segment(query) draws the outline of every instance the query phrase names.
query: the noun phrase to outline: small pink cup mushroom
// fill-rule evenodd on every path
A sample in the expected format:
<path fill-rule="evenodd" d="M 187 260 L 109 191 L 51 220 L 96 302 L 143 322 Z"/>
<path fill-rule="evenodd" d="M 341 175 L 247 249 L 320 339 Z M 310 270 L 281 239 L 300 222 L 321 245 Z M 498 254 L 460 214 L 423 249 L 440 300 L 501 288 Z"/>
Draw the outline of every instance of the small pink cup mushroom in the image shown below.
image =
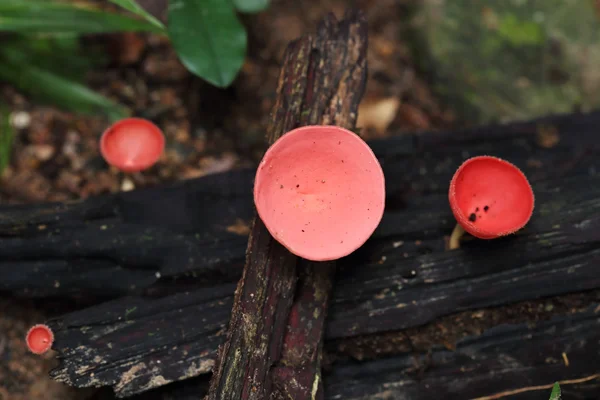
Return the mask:
<path fill-rule="evenodd" d="M 449 245 L 450 249 L 458 248 L 460 239 L 465 231 L 474 236 L 481 239 L 492 239 L 511 234 L 524 227 L 530 219 L 534 208 L 534 193 L 527 179 L 520 169 L 508 162 L 499 158 L 490 156 L 479 156 L 468 159 L 460 166 L 454 175 L 450 183 L 449 196 L 450 207 L 458 223 L 451 236 Z"/>
<path fill-rule="evenodd" d="M 46 325 L 42 324 L 38 324 L 33 326 L 28 332 L 26 336 L 26 341 L 28 348 L 32 353 L 40 355 L 48 351 L 52 346 L 54 339 L 53 333 L 50 328 Z"/>
<path fill-rule="evenodd" d="M 380 164 L 370 148 L 359 136 L 348 130 L 334 126 L 307 126 L 292 130 L 284 135 L 268 149 L 257 170 L 254 189 L 254 199 L 258 214 L 272 236 L 291 252 L 296 255 L 312 261 L 325 261 L 338 259 L 356 251 L 372 234 L 382 219 L 385 203 L 385 180 Z"/>
<path fill-rule="evenodd" d="M 144 119 L 136 118 L 126 118 L 115 123 L 104 132 L 100 140 L 100 150 L 102 155 L 108 164 L 112 165 L 124 172 L 137 172 L 149 168 L 157 162 L 163 152 L 165 145 L 165 140 L 162 131 L 154 124 Z"/>

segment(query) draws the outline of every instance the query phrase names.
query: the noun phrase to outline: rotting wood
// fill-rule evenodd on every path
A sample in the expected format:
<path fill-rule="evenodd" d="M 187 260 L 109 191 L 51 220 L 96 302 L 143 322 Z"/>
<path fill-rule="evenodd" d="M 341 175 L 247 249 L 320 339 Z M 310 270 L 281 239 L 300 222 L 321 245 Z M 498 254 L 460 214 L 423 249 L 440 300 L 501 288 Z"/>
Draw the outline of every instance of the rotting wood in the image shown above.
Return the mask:
<path fill-rule="evenodd" d="M 320 366 L 324 322 L 335 270 L 335 263 L 304 263 L 271 237 L 260 218 L 256 217 L 249 237 L 246 264 L 236 290 L 225 343 L 220 347 L 207 400 L 249 399 L 317 399 L 323 396 Z M 367 39 L 366 20 L 360 12 L 350 10 L 339 24 L 331 13 L 320 22 L 316 35 L 307 35 L 291 43 L 287 48 L 279 79 L 278 94 L 274 107 L 267 136 L 271 144 L 287 131 L 303 125 L 335 125 L 351 129 L 355 127 L 358 106 L 366 83 L 366 57 Z M 304 279 L 298 280 L 298 272 L 305 268 Z"/>
<path fill-rule="evenodd" d="M 600 354 L 600 317 L 598 304 L 590 304 L 588 308 L 536 323 L 510 324 L 499 326 L 485 331 L 481 334 L 463 338 L 452 351 L 440 346 L 426 353 L 405 353 L 386 358 L 359 363 L 351 360 L 339 360 L 325 376 L 325 400 L 369 400 L 373 399 L 438 400 L 442 394 L 445 399 L 495 399 L 499 394 L 520 393 L 529 393 L 530 397 L 518 397 L 524 399 L 547 398 L 549 392 L 534 391 L 558 381 L 564 382 L 562 389 L 564 398 L 596 400 L 600 391 L 600 372 L 597 361 Z M 145 393 L 139 400 L 196 400 L 208 390 L 206 380 L 200 376 L 172 387 L 168 386 Z M 563 352 L 570 361 L 568 365 L 564 361 Z M 131 400 L 138 400 L 137 395 Z"/>
<path fill-rule="evenodd" d="M 502 128 L 505 141 L 497 136 L 495 147 L 499 153 L 509 153 L 516 142 L 529 147 L 529 151 L 511 159 L 521 165 L 531 179 L 536 195 L 536 208 L 530 224 L 515 236 L 492 241 L 469 240 L 457 251 L 445 252 L 443 235 L 450 232 L 454 224 L 444 191 L 430 189 L 434 185 L 443 187 L 460 161 L 453 151 L 457 147 L 477 153 L 488 144 L 475 140 L 482 136 L 493 137 L 493 129 L 480 129 L 471 133 L 453 132 L 418 138 L 424 143 L 408 162 L 403 155 L 404 147 L 387 146 L 384 168 L 393 168 L 395 158 L 407 163 L 411 170 L 424 168 L 429 172 L 422 177 L 429 190 L 406 192 L 402 208 L 389 209 L 375 237 L 356 253 L 338 263 L 340 267 L 326 332 L 328 340 L 415 327 L 460 310 L 469 310 L 533 299 L 600 288 L 597 269 L 600 244 L 593 232 L 600 212 L 600 177 L 593 172 L 598 167 L 600 151 L 590 135 L 596 128 L 599 115 L 560 117 L 556 123 L 564 137 L 560 146 L 550 149 L 538 149 L 528 142 L 535 131 L 535 123 L 511 125 Z M 137 297 L 119 299 L 61 317 L 51 324 L 56 332 L 56 348 L 63 358 L 61 367 L 52 373 L 59 379 L 82 387 L 93 382 L 112 386 L 127 369 L 122 366 L 125 360 L 134 359 L 152 367 L 138 373 L 135 379 L 121 390 L 123 395 L 137 393 L 156 373 L 169 381 L 189 376 L 187 366 L 192 365 L 206 366 L 194 373 L 207 373 L 222 335 L 232 302 L 233 284 L 193 288 L 187 293 L 180 293 L 159 298 Z M 94 357 L 104 353 L 109 367 L 94 364 Z M 535 158 L 544 160 L 546 167 L 542 169 L 525 162 Z M 155 335 L 140 341 L 149 332 Z M 110 349 L 107 343 L 120 343 Z"/>
<path fill-rule="evenodd" d="M 329 339 L 413 327 L 460 309 L 470 309 L 596 288 L 598 284 L 594 261 L 600 244 L 598 239 L 600 148 L 596 135 L 600 113 L 547 118 L 542 122 L 555 126 L 562 140 L 550 149 L 536 144 L 537 121 L 471 130 L 401 136 L 369 143 L 381 161 L 387 177 L 388 204 L 384 219 L 372 239 L 356 253 L 338 263 L 340 269 L 327 335 Z M 67 205 L 10 206 L 0 208 L 0 286 L 9 294 L 38 296 L 68 296 L 74 294 L 128 293 L 130 289 L 122 281 L 147 289 L 142 297 L 125 297 L 62 317 L 53 322 L 62 364 L 53 374 L 76 386 L 114 385 L 130 357 L 146 362 L 151 371 L 171 380 L 190 376 L 188 365 L 208 366 L 219 343 L 230 310 L 233 285 L 219 286 L 216 275 L 209 279 L 207 271 L 228 270 L 236 279 L 243 258 L 245 237 L 227 232 L 224 226 L 252 216 L 251 186 L 253 170 L 231 172 L 158 188 L 98 198 Z M 536 194 L 536 210 L 530 224 L 519 234 L 502 240 L 465 242 L 461 250 L 445 253 L 443 236 L 451 232 L 454 222 L 447 203 L 446 187 L 454 171 L 465 157 L 478 154 L 496 154 L 518 164 L 530 178 Z M 146 385 L 150 374 L 141 373 L 121 393 L 134 393 Z M 164 240 L 135 241 L 146 229 Z M 94 364 L 94 351 L 105 355 L 107 364 Z M 121 352 L 107 347 L 114 340 L 125 341 Z M 153 326 L 152 337 L 144 325 Z M 189 254 L 199 263 L 188 263 Z M 178 318 L 190 315 L 185 323 Z"/>
<path fill-rule="evenodd" d="M 129 294 L 156 294 L 198 287 L 198 282 L 233 282 L 239 279 L 248 237 L 228 231 L 228 227 L 253 218 L 252 183 L 255 169 L 248 169 L 213 175 L 175 184 L 94 198 L 76 203 L 0 206 L 0 291 L 19 297 L 117 297 Z M 540 216 L 531 223 L 543 223 L 548 215 L 558 220 L 557 212 L 566 213 L 565 200 L 560 197 L 560 185 L 553 188 L 550 182 L 569 178 L 581 181 L 570 184 L 585 197 L 587 188 L 594 185 L 600 166 L 595 162 L 600 152 L 596 131 L 600 118 L 599 112 L 548 118 L 538 121 L 500 126 L 483 127 L 471 130 L 400 136 L 369 142 L 382 164 L 386 178 L 387 203 L 384 218 L 371 240 L 342 263 L 362 265 L 396 254 L 411 258 L 424 253 L 436 253 L 444 249 L 443 236 L 449 235 L 455 223 L 445 198 L 448 184 L 456 168 L 469 155 L 494 154 L 516 163 L 537 186 L 536 192 L 546 187 L 557 192 L 535 202 Z M 560 141 L 552 149 L 537 145 L 537 126 L 553 124 L 560 135 Z M 589 241 L 599 241 L 594 228 L 600 224 L 592 209 L 586 219 L 590 221 L 585 229 L 576 229 L 570 234 L 587 235 Z"/>
<path fill-rule="evenodd" d="M 460 309 L 471 309 L 599 287 L 593 265 L 598 249 L 599 146 L 595 136 L 600 113 L 548 118 L 561 134 L 561 141 L 551 149 L 536 145 L 536 122 L 463 131 L 398 137 L 370 143 L 383 164 L 387 176 L 399 177 L 387 180 L 388 208 L 378 232 L 361 250 L 342 261 L 327 336 L 331 338 L 412 327 Z M 98 270 L 89 267 L 103 262 L 100 249 L 110 247 L 110 236 L 93 239 L 108 214 L 122 236 L 132 238 L 143 229 L 153 229 L 166 238 L 180 236 L 184 241 L 172 240 L 170 247 L 153 242 L 162 258 L 154 267 L 177 267 L 171 254 L 194 237 L 194 230 L 205 229 L 194 257 L 199 260 L 209 254 L 227 260 L 243 258 L 243 238 L 229 233 L 214 222 L 219 217 L 232 223 L 245 213 L 251 216 L 251 171 L 238 171 L 171 186 L 90 200 L 75 204 L 4 207 L 0 215 L 0 251 L 3 288 L 15 294 L 39 294 L 68 295 L 92 286 Z M 200 361 L 212 360 L 230 309 L 233 285 L 205 287 L 189 277 L 171 281 L 153 277 L 156 270 L 136 268 L 135 259 L 123 255 L 143 251 L 122 246 L 110 254 L 120 254 L 118 263 L 107 260 L 112 269 L 102 270 L 105 275 L 127 269 L 133 278 L 137 272 L 141 288 L 149 274 L 153 285 L 145 294 L 166 296 L 159 300 L 147 297 L 123 298 L 59 318 L 53 325 L 57 334 L 57 347 L 64 359 L 54 375 L 75 386 L 112 385 L 123 372 L 123 361 L 134 356 L 146 362 L 160 375 L 175 380 L 189 376 L 188 365 L 210 365 Z M 519 234 L 503 240 L 466 242 L 458 252 L 445 252 L 443 236 L 451 231 L 454 223 L 446 199 L 446 186 L 465 153 L 501 155 L 520 166 L 532 181 L 536 195 L 536 211 L 530 224 Z M 141 373 L 122 390 L 124 395 L 138 391 L 151 374 Z M 156 341 L 135 339 L 146 333 L 145 324 L 154 325 Z M 120 352 L 107 347 L 111 340 L 126 340 Z M 69 244 L 73 237 L 80 238 L 79 261 L 71 252 L 79 249 Z M 107 364 L 94 364 L 94 350 L 106 356 Z M 217 200 L 228 213 L 215 217 Z M 100 281 L 107 287 L 120 284 L 116 279 Z M 189 320 L 179 320 L 178 308 L 184 309 Z M 162 194 L 175 207 L 169 208 L 159 200 Z M 220 232 L 230 235 L 218 244 Z M 165 363 L 148 362 L 165 356 Z M 30 264 L 14 260 L 31 257 Z M 196 201 L 207 208 L 191 207 Z M 185 357 L 196 351 L 197 358 Z M 36 226 L 47 224 L 41 232 Z M 205 329 L 194 325 L 207 323 Z M 128 325 L 121 323 L 127 315 Z"/>
<path fill-rule="evenodd" d="M 587 310 L 571 315 L 556 317 L 549 321 L 516 325 L 502 325 L 491 329 L 478 336 L 468 337 L 458 342 L 454 351 L 441 347 L 434 349 L 431 353 L 419 355 L 417 360 L 410 354 L 358 364 L 352 363 L 334 368 L 332 374 L 327 377 L 327 398 L 333 400 L 405 399 L 410 400 L 437 400 L 442 396 L 449 399 L 472 399 L 505 391 L 550 383 L 561 380 L 574 379 L 596 375 L 600 372 L 597 361 L 600 354 L 600 316 L 597 311 L 597 304 L 592 304 Z M 596 399 L 600 389 L 600 377 L 572 386 L 564 386 L 564 398 L 577 398 Z M 565 351 L 572 362 L 567 367 L 562 356 Z M 535 393 L 531 398 L 545 398 L 543 394 Z"/>

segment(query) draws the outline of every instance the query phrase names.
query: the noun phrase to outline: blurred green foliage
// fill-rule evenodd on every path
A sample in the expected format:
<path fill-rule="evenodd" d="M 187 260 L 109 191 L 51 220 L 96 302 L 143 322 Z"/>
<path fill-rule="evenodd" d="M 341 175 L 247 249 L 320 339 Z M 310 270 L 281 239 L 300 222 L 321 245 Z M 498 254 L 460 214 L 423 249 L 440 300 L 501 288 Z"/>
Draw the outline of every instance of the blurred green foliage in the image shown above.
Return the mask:
<path fill-rule="evenodd" d="M 0 0 L 0 75 L 0 79 L 11 83 L 34 99 L 50 103 L 75 112 L 84 113 L 103 113 L 113 120 L 123 118 L 127 114 L 124 108 L 84 86 L 85 73 L 101 58 L 92 56 L 89 51 L 83 51 L 80 44 L 80 35 L 127 31 L 143 31 L 169 35 L 182 62 L 192 73 L 219 87 L 225 87 L 231 84 L 241 69 L 246 54 L 247 40 L 245 29 L 238 19 L 236 10 L 243 12 L 258 12 L 267 7 L 270 0 L 237 0 L 233 1 L 211 0 L 169 0 L 169 23 L 168 27 L 146 11 L 134 0 L 109 0 L 129 14 L 104 10 L 91 3 L 83 1 L 37 0 Z"/>
<path fill-rule="evenodd" d="M 36 100 L 53 104 L 71 111 L 88 114 L 101 113 L 107 114 L 112 121 L 125 117 L 126 113 L 122 107 L 85 86 L 83 82 L 86 73 L 99 58 L 91 56 L 90 52 L 83 52 L 76 35 L 38 36 L 15 34 L 1 43 L 0 50 L 0 79 L 11 83 L 16 87 Z"/>
<path fill-rule="evenodd" d="M 10 161 L 10 157 L 13 138 L 14 138 L 14 133 L 11 125 L 9 119 L 10 116 L 8 108 L 3 104 L 0 104 L 0 177 L 4 170 L 8 165 Z"/>
<path fill-rule="evenodd" d="M 596 67 L 600 61 L 599 19 L 592 0 L 478 0 L 424 0 L 414 19 L 413 29 L 418 39 L 418 56 L 423 66 L 435 74 L 435 90 L 446 98 L 464 119 L 481 123 L 527 119 L 551 113 L 567 113 L 578 107 L 588 109 L 600 106 L 600 96 L 596 95 L 600 87 L 600 70 Z"/>
<path fill-rule="evenodd" d="M 83 85 L 86 72 L 102 59 L 89 51 L 83 51 L 79 38 L 84 34 L 123 31 L 161 31 L 156 26 L 145 20 L 121 14 L 105 11 L 86 3 L 43 0 L 0 0 L 0 79 L 10 83 L 35 100 L 53 104 L 68 110 L 80 113 L 104 113 L 114 120 L 127 116 L 125 109 Z"/>
<path fill-rule="evenodd" d="M 144 19 L 133 18 L 127 15 L 105 11 L 90 3 L 70 1 L 46 0 L 0 0 L 0 31 L 19 32 L 28 34 L 41 33 L 73 33 L 77 34 L 114 32 L 119 31 L 162 31 L 158 27 Z"/>
<path fill-rule="evenodd" d="M 81 35 L 129 31 L 150 32 L 168 35 L 183 64 L 194 74 L 216 86 L 223 87 L 230 85 L 240 71 L 246 55 L 247 39 L 245 28 L 240 22 L 236 12 L 257 12 L 266 8 L 270 0 L 170 0 L 168 11 L 169 23 L 168 27 L 141 7 L 135 0 L 109 0 L 122 9 L 123 13 L 101 9 L 95 4 L 84 1 L 42 0 L 0 0 L 0 80 L 10 83 L 35 100 L 52 104 L 73 112 L 91 114 L 103 113 L 113 121 L 126 117 L 128 110 L 85 86 L 84 81 L 86 73 L 97 64 L 104 61 L 103 57 L 81 47 Z M 12 140 L 10 125 L 6 122 L 2 127 L 0 142 L 0 169 L 6 165 Z M 9 117 L 3 117 L 3 124 Z"/>

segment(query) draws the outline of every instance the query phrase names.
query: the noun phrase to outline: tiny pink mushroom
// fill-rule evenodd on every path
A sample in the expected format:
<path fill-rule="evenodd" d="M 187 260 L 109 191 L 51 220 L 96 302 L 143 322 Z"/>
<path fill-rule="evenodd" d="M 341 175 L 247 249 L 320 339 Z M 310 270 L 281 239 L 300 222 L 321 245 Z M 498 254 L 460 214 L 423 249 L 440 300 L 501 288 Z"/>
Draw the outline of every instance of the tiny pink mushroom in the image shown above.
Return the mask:
<path fill-rule="evenodd" d="M 103 157 L 107 163 L 114 166 L 124 172 L 137 172 L 149 168 L 157 162 L 163 152 L 165 145 L 165 139 L 161 130 L 151 122 L 144 119 L 136 118 L 126 118 L 115 123 L 104 132 L 100 140 L 100 150 Z"/>
<path fill-rule="evenodd" d="M 50 328 L 46 325 L 42 324 L 38 324 L 31 327 L 26 336 L 26 343 L 29 349 L 32 353 L 40 355 L 48 351 L 52 346 L 54 339 L 54 335 Z"/>

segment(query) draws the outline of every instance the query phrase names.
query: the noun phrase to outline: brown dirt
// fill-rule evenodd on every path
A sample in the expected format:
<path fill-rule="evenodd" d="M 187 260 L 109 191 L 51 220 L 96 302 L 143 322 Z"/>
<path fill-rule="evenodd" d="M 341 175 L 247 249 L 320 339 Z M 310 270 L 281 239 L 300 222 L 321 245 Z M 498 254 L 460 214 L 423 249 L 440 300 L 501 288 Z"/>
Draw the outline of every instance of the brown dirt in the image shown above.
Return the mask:
<path fill-rule="evenodd" d="M 76 390 L 51 380 L 47 376 L 47 371 L 56 364 L 55 355 L 53 351 L 41 356 L 34 355 L 27 350 L 24 339 L 28 329 L 37 323 L 43 322 L 44 317 L 30 305 L 21 303 L 8 299 L 0 299 L 0 400 L 61 400 L 74 399 L 83 400 L 89 396 L 90 392 L 85 390 Z"/>
<path fill-rule="evenodd" d="M 314 30 L 319 19 L 329 10 L 341 17 L 348 2 L 341 0 L 311 1 L 301 2 L 274 1 L 267 12 L 243 17 L 250 37 L 249 56 L 232 88 L 220 90 L 192 77 L 181 64 L 166 38 L 142 34 L 121 34 L 88 39 L 92 43 L 103 42 L 112 60 L 110 66 L 90 72 L 88 82 L 95 89 L 129 107 L 134 115 L 151 119 L 163 129 L 167 138 L 167 150 L 157 165 L 148 171 L 128 177 L 136 188 L 176 180 L 192 178 L 254 163 L 260 158 L 265 148 L 264 134 L 274 99 L 275 86 L 283 53 L 288 42 L 306 32 Z M 1 178 L 0 202 L 61 201 L 116 191 L 132 186 L 129 182 L 124 185 L 122 176 L 104 163 L 98 151 L 98 138 L 109 122 L 101 116 L 84 117 L 60 111 L 55 108 L 32 103 L 9 86 L 0 86 L 0 96 L 13 110 L 13 119 L 18 125 L 12 162 Z M 357 3 L 366 11 L 370 23 L 369 80 L 365 97 L 360 109 L 362 133 L 365 138 L 381 137 L 402 132 L 447 127 L 454 121 L 451 112 L 442 110 L 424 82 L 414 70 L 407 47 L 403 44 L 400 20 L 405 13 L 405 7 L 398 0 L 381 0 L 375 6 L 373 2 L 362 0 Z"/>

